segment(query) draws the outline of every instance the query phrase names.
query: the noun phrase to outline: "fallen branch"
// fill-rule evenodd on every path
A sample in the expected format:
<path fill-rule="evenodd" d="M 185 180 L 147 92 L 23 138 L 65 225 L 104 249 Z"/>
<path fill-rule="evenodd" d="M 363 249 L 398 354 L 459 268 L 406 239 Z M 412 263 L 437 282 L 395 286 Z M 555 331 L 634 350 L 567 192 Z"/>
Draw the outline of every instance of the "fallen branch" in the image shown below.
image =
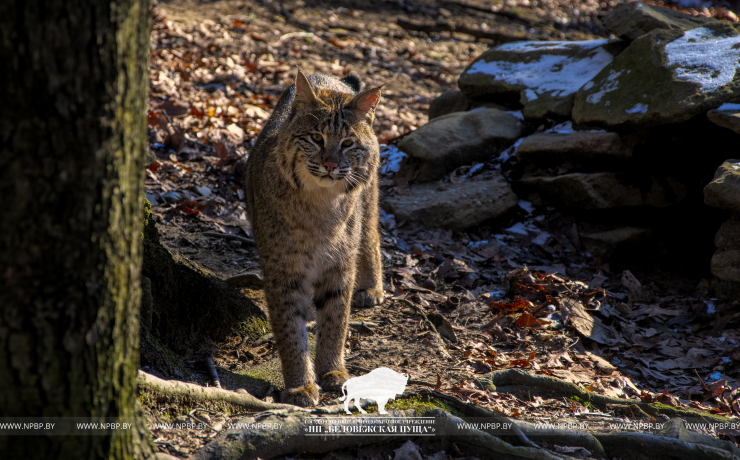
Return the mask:
<path fill-rule="evenodd" d="M 248 245 L 253 246 L 256 244 L 254 240 L 242 237 L 237 235 L 233 235 L 216 232 L 203 232 L 202 234 L 205 236 L 227 239 L 236 240 Z"/>
<path fill-rule="evenodd" d="M 516 36 L 503 33 L 482 30 L 462 25 L 457 25 L 447 22 L 439 22 L 432 24 L 418 23 L 399 18 L 396 23 L 404 29 L 428 33 L 435 32 L 457 32 L 472 36 L 479 39 L 489 39 L 499 43 L 505 43 L 526 40 L 537 40 L 529 35 Z"/>
<path fill-rule="evenodd" d="M 235 392 L 218 388 L 208 388 L 193 384 L 177 381 L 163 380 L 139 370 L 137 378 L 138 387 L 152 392 L 166 399 L 185 400 L 202 403 L 225 403 L 237 406 L 248 411 L 283 410 L 300 411 L 305 410 L 292 405 L 268 403 L 258 399 L 245 391 Z"/>
<path fill-rule="evenodd" d="M 543 23 L 539 21 L 533 21 L 521 16 L 516 13 L 507 11 L 494 11 L 491 7 L 479 6 L 460 1 L 446 0 L 444 3 L 452 4 L 460 7 L 482 12 L 502 17 L 522 23 L 529 27 L 533 25 L 542 25 Z"/>

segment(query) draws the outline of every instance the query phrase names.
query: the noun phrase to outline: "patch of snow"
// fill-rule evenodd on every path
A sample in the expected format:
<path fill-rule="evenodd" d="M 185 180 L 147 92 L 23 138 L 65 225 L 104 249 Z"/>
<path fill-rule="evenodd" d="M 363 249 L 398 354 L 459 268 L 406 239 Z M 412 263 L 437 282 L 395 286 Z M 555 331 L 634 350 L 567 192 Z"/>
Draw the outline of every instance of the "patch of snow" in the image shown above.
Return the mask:
<path fill-rule="evenodd" d="M 510 147 L 504 151 L 499 155 L 498 160 L 502 163 L 506 162 L 510 158 L 516 155 L 517 148 L 520 145 L 524 138 L 520 138 Z"/>
<path fill-rule="evenodd" d="M 609 39 L 600 39 L 596 40 L 574 41 L 521 41 L 502 45 L 497 49 L 504 51 L 529 52 L 543 50 L 558 50 L 581 49 L 590 49 L 605 45 L 609 42 Z"/>
<path fill-rule="evenodd" d="M 527 235 L 528 235 L 528 231 L 523 223 L 519 222 L 512 226 L 512 227 L 505 229 L 505 231 L 516 234 Z"/>
<path fill-rule="evenodd" d="M 591 80 L 582 87 L 583 90 L 590 90 L 594 85 L 594 84 L 593 80 Z"/>
<path fill-rule="evenodd" d="M 648 109 L 648 104 L 638 103 L 631 108 L 627 110 L 624 111 L 629 114 L 642 113 L 646 113 Z"/>
<path fill-rule="evenodd" d="M 567 122 L 560 123 L 545 131 L 545 133 L 552 133 L 569 134 L 574 132 L 571 121 L 565 121 Z"/>
<path fill-rule="evenodd" d="M 489 294 L 493 297 L 503 297 L 506 295 L 506 291 L 493 291 Z"/>
<path fill-rule="evenodd" d="M 719 372 L 713 372 L 708 376 L 710 380 L 717 380 L 721 379 L 721 373 Z"/>
<path fill-rule="evenodd" d="M 524 119 L 524 117 L 521 111 L 509 111 L 505 112 L 508 113 L 514 116 L 520 120 L 523 121 Z"/>
<path fill-rule="evenodd" d="M 713 314 L 716 312 L 714 304 L 710 302 L 705 302 L 705 303 L 707 307 L 707 314 Z"/>
<path fill-rule="evenodd" d="M 498 50 L 522 52 L 548 49 L 557 50 L 579 47 L 583 49 L 592 49 L 589 55 L 581 58 L 564 55 L 543 55 L 528 62 L 511 62 L 502 60 L 487 62 L 483 60 L 478 61 L 471 66 L 467 73 L 482 73 L 494 76 L 498 80 L 515 85 L 521 85 L 531 89 L 534 96 L 550 93 L 554 96 L 567 96 L 577 91 L 613 60 L 612 54 L 599 47 L 609 40 L 604 39 L 581 42 L 519 42 L 500 46 Z M 527 94 L 528 99 L 533 100 L 531 96 Z"/>
<path fill-rule="evenodd" d="M 470 110 L 468 111 L 470 112 L 474 112 L 481 111 L 486 109 L 486 107 L 476 107 L 478 108 L 474 108 Z"/>
<path fill-rule="evenodd" d="M 399 171 L 402 161 L 408 156 L 399 150 L 395 145 L 381 145 L 380 154 L 382 165 L 380 169 L 380 174 L 386 174 L 392 172 L 394 173 Z"/>
<path fill-rule="evenodd" d="M 723 104 L 718 108 L 715 110 L 724 111 L 740 111 L 740 104 L 726 103 L 724 104 Z"/>
<path fill-rule="evenodd" d="M 535 208 L 534 207 L 532 203 L 524 200 L 519 199 L 518 204 L 520 208 L 521 208 L 529 214 L 532 214 Z"/>
<path fill-rule="evenodd" d="M 731 359 L 727 357 L 722 357 L 721 360 L 726 363 L 730 363 L 731 361 Z"/>
<path fill-rule="evenodd" d="M 665 50 L 667 54 L 669 66 L 678 65 L 675 69 L 677 78 L 701 84 L 701 92 L 712 92 L 728 84 L 734 79 L 737 68 L 739 67 L 740 50 L 736 46 L 740 41 L 740 36 L 716 36 L 711 29 L 702 27 L 686 31 L 683 37 L 679 37 L 666 45 Z"/>
<path fill-rule="evenodd" d="M 537 245 L 544 245 L 548 241 L 551 236 L 548 232 L 540 231 L 535 238 L 532 239 L 532 243 L 536 244 Z"/>
<path fill-rule="evenodd" d="M 537 99 L 538 98 L 537 93 L 533 90 L 528 88 L 525 90 L 525 94 L 528 101 L 533 101 Z"/>
<path fill-rule="evenodd" d="M 477 172 L 483 168 L 484 164 L 485 163 L 479 163 L 475 165 L 468 171 L 469 172 L 461 177 L 466 178 L 470 177 Z"/>
<path fill-rule="evenodd" d="M 488 244 L 488 241 L 486 240 L 482 240 L 484 241 L 472 242 L 472 241 L 468 243 L 468 247 L 473 249 L 478 248 L 482 246 L 484 246 Z"/>
<path fill-rule="evenodd" d="M 617 78 L 621 75 L 622 71 L 618 71 L 611 70 L 609 75 L 606 79 L 599 92 L 592 94 L 587 97 L 587 102 L 594 104 L 599 103 L 604 95 L 609 92 L 616 90 L 618 87 L 618 83 Z"/>

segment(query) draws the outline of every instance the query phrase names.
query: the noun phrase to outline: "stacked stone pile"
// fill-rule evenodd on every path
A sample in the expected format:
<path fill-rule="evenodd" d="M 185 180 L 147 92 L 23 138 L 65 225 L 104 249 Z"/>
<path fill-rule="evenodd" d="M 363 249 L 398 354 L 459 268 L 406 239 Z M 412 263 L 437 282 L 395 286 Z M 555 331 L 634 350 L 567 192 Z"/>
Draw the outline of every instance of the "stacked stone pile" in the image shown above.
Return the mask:
<path fill-rule="evenodd" d="M 705 187 L 704 192 L 705 201 L 707 205 L 726 210 L 732 213 L 730 218 L 722 224 L 715 238 L 716 251 L 711 261 L 711 271 L 721 282 L 721 290 L 733 291 L 732 284 L 740 284 L 740 160 L 732 159 L 726 161 L 717 171 L 713 180 Z"/>
<path fill-rule="evenodd" d="M 506 44 L 489 49 L 470 64 L 458 81 L 459 91 L 446 92 L 430 105 L 430 123 L 404 138 L 397 146 L 410 157 L 399 173 L 414 180 L 409 195 L 390 196 L 385 203 L 391 211 L 408 218 L 460 229 L 493 218 L 516 204 L 516 197 L 509 195 L 508 184 L 519 198 L 567 212 L 576 217 L 581 243 L 592 254 L 605 257 L 647 247 L 663 249 L 693 247 L 699 263 L 708 265 L 713 247 L 710 240 L 724 217 L 715 207 L 739 213 L 740 208 L 728 205 L 721 197 L 732 193 L 722 178 L 711 179 L 727 169 L 740 150 L 740 30 L 727 21 L 692 16 L 656 6 L 636 2 L 619 4 L 602 22 L 618 38 L 575 42 L 523 42 Z M 723 225 L 716 239 L 719 249 L 712 260 L 713 274 L 722 279 L 740 283 L 740 245 L 740 226 L 737 215 Z M 460 166 L 486 163 L 489 187 L 479 186 L 477 195 L 463 191 L 461 182 L 450 185 L 444 177 Z M 430 204 L 448 199 L 459 206 L 454 220 L 429 217 L 440 211 Z M 486 205 L 485 195 L 504 198 L 501 206 Z M 411 198 L 415 193 L 423 193 L 425 199 Z"/>

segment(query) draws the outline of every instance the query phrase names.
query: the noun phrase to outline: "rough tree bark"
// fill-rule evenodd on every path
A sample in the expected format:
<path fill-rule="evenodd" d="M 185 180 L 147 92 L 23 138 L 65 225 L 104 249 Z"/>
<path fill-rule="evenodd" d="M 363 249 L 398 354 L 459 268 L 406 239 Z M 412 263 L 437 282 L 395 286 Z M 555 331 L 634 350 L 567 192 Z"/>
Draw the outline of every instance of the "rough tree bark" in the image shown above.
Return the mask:
<path fill-rule="evenodd" d="M 139 337 L 140 271 L 142 260 L 143 167 L 146 144 L 146 106 L 150 25 L 149 0 L 7 0 L 0 3 L 0 194 L 4 216 L 0 221 L 0 417 L 88 417 L 93 421 L 116 419 L 138 420 L 134 429 L 114 432 L 105 436 L 0 436 L 2 458 L 47 459 L 152 458 L 152 446 L 135 396 Z"/>

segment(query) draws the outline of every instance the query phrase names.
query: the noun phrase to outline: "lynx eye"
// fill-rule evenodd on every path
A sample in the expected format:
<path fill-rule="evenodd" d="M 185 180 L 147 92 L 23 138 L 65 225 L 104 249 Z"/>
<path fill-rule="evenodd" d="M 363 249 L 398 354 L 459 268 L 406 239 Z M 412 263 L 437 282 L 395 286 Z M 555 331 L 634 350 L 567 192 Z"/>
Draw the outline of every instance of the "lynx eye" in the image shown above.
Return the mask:
<path fill-rule="evenodd" d="M 319 134 L 312 134 L 311 137 L 311 139 L 315 142 L 319 143 L 323 141 L 323 136 Z"/>
<path fill-rule="evenodd" d="M 347 139 L 343 141 L 342 144 L 343 147 L 348 147 L 352 145 L 353 143 L 353 141 L 349 139 Z"/>

